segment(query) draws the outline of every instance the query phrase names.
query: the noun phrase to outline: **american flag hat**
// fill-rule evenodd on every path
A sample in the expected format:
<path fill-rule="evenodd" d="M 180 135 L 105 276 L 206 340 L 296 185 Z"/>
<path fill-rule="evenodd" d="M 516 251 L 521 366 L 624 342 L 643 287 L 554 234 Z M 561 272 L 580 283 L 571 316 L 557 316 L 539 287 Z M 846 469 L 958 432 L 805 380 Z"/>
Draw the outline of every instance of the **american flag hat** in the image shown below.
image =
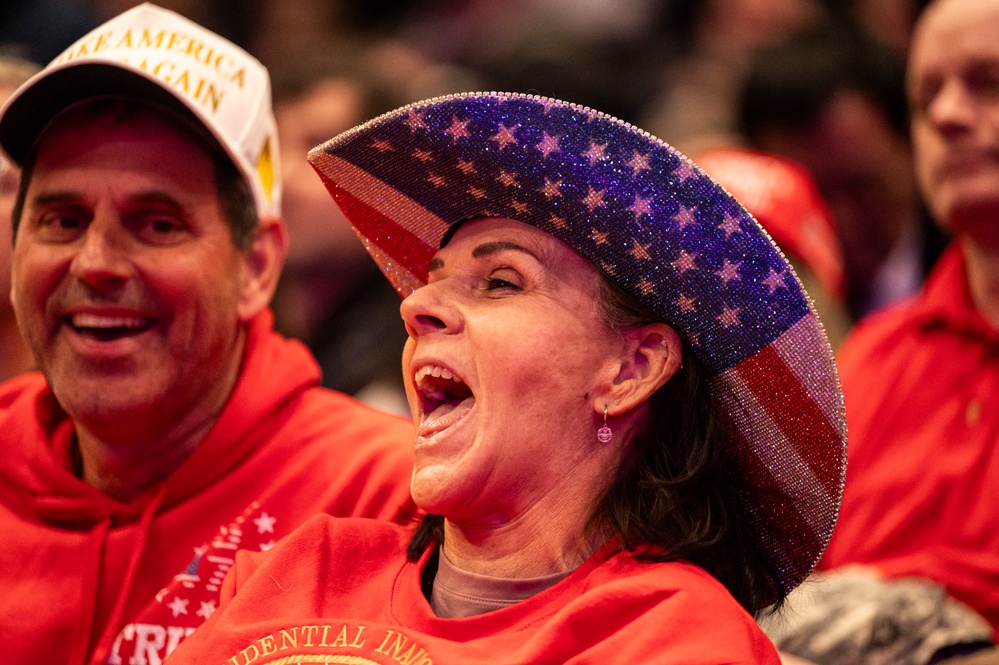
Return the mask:
<path fill-rule="evenodd" d="M 308 157 L 379 267 L 403 297 L 426 283 L 430 261 L 453 227 L 472 218 L 495 215 L 530 224 L 560 239 L 593 262 L 660 319 L 681 331 L 710 376 L 712 396 L 743 479 L 741 499 L 760 547 L 769 554 L 778 582 L 787 593 L 807 576 L 826 547 L 838 515 L 845 473 L 846 433 L 843 402 L 831 348 L 810 301 L 783 255 L 743 206 L 685 156 L 657 138 L 615 118 L 581 106 L 542 97 L 508 93 L 466 93 L 419 102 L 378 117 L 313 149 Z"/>

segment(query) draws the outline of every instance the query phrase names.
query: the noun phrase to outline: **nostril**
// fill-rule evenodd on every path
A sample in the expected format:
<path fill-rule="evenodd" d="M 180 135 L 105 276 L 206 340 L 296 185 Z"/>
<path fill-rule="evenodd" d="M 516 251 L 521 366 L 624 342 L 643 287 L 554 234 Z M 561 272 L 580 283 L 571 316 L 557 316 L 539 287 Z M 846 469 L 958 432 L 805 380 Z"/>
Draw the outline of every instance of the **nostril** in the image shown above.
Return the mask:
<path fill-rule="evenodd" d="M 416 317 L 419 324 L 428 327 L 440 329 L 446 327 L 443 320 L 435 316 L 427 315 L 423 314 Z"/>

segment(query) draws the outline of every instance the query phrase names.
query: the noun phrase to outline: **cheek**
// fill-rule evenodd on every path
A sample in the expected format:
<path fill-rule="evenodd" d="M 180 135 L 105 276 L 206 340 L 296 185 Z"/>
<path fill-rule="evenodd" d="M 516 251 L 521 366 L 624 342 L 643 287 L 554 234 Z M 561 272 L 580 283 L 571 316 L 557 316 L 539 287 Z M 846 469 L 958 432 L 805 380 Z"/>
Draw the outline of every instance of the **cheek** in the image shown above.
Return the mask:
<path fill-rule="evenodd" d="M 15 247 L 11 256 L 10 288 L 9 297 L 20 319 L 26 320 L 30 312 L 44 308 L 49 296 L 57 289 L 63 272 L 59 267 L 57 261 L 49 261 L 44 256 L 25 247 Z"/>
<path fill-rule="evenodd" d="M 407 338 L 403 350 L 401 362 L 401 369 L 404 387 L 407 399 L 414 422 L 418 423 L 419 404 L 417 395 L 410 379 L 412 375 L 412 358 L 415 351 L 415 341 L 411 338 Z"/>

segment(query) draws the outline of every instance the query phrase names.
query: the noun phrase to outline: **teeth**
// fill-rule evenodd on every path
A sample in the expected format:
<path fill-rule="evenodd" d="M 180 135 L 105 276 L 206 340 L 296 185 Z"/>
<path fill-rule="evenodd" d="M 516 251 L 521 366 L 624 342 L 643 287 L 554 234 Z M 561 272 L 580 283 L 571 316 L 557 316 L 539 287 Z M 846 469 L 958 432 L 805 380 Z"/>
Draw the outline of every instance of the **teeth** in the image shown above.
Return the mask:
<path fill-rule="evenodd" d="M 443 378 L 447 380 L 452 380 L 458 383 L 462 382 L 461 378 L 457 376 L 451 371 L 445 368 L 438 366 L 422 366 L 415 374 L 415 382 L 419 384 L 428 376 L 432 376 L 438 378 Z"/>
<path fill-rule="evenodd" d="M 117 316 L 105 316 L 89 314 L 76 314 L 71 317 L 71 323 L 74 327 L 81 328 L 112 329 L 124 328 L 131 329 L 140 328 L 146 324 L 145 320 L 137 317 Z"/>

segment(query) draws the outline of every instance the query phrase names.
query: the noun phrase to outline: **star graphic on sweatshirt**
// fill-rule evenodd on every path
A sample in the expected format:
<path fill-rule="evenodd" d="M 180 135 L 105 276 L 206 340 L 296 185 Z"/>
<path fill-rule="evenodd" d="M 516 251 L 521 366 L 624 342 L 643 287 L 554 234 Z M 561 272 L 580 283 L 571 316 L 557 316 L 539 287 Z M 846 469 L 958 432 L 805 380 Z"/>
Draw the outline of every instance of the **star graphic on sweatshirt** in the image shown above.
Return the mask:
<path fill-rule="evenodd" d="M 262 512 L 260 517 L 253 520 L 258 529 L 258 534 L 269 533 L 274 533 L 274 525 L 277 520 L 265 512 Z"/>
<path fill-rule="evenodd" d="M 182 599 L 176 596 L 173 601 L 166 606 L 172 611 L 174 618 L 182 614 L 188 615 L 187 607 L 190 601 L 186 599 Z"/>
<path fill-rule="evenodd" d="M 216 609 L 215 603 L 214 599 L 206 602 L 204 601 L 200 601 L 200 608 L 196 614 L 196 615 L 201 616 L 206 619 L 210 618 Z"/>

